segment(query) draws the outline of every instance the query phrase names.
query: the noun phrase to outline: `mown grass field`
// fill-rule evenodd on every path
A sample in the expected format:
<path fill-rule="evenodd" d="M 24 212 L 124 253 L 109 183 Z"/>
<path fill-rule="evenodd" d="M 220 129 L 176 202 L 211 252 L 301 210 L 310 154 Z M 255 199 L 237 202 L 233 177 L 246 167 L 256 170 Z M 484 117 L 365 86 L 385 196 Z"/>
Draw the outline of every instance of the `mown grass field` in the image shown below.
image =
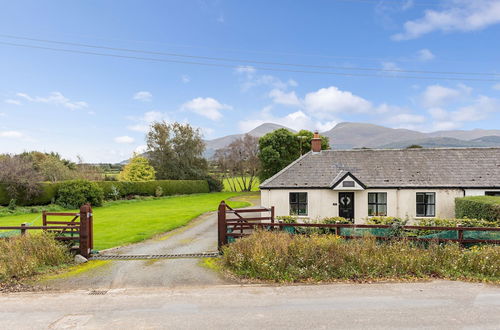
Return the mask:
<path fill-rule="evenodd" d="M 223 181 L 224 189 L 225 192 L 230 192 L 232 191 L 232 187 L 229 179 L 225 178 Z M 259 188 L 260 182 L 258 178 L 255 178 L 254 183 L 254 184 L 252 187 L 251 191 L 259 191 Z M 247 184 L 248 184 L 249 180 L 249 177 L 236 177 L 235 179 L 238 181 L 243 182 L 244 179 Z M 235 191 L 242 191 L 239 188 L 238 184 L 236 184 L 237 190 Z"/>
<path fill-rule="evenodd" d="M 150 238 L 154 235 L 169 231 L 184 225 L 203 213 L 216 210 L 220 201 L 241 195 L 241 193 L 222 192 L 218 193 L 197 194 L 135 200 L 108 202 L 103 206 L 94 208 L 94 248 L 100 250 L 140 241 Z M 17 226 L 24 222 L 30 223 L 34 221 L 34 225 L 41 225 L 41 213 L 36 214 L 29 214 L 0 217 L 0 226 Z M 249 205 L 249 202 L 241 201 L 229 201 L 229 205 L 233 207 L 244 207 Z M 62 217 L 56 219 L 64 221 Z"/>

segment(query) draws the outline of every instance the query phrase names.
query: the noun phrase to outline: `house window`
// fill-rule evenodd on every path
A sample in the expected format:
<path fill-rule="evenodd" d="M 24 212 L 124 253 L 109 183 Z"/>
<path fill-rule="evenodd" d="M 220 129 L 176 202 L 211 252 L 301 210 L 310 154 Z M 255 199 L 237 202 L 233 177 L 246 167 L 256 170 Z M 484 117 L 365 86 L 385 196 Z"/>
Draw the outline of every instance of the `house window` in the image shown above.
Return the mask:
<path fill-rule="evenodd" d="M 435 215 L 435 195 L 434 191 L 429 193 L 425 192 L 426 193 L 416 193 L 416 216 L 419 217 L 434 217 Z"/>
<path fill-rule="evenodd" d="M 487 196 L 500 196 L 500 191 L 486 191 L 485 194 Z"/>
<path fill-rule="evenodd" d="M 371 216 L 387 216 L 387 193 L 368 193 L 368 215 Z"/>
<path fill-rule="evenodd" d="M 307 197 L 307 193 L 303 192 L 292 192 L 289 194 L 290 210 L 290 215 L 307 216 L 307 206 L 308 202 Z"/>

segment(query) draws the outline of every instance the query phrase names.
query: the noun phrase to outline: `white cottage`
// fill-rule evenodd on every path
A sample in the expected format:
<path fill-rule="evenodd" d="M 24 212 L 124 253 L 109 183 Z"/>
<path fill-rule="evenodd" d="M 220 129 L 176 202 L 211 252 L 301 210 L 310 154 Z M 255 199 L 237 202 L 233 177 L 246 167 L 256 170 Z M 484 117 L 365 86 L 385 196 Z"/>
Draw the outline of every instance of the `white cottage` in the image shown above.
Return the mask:
<path fill-rule="evenodd" d="M 451 218 L 455 216 L 455 197 L 482 195 L 500 195 L 500 148 L 382 149 L 338 150 L 321 150 L 321 141 L 317 133 L 312 142 L 312 150 L 298 159 L 281 171 L 261 184 L 261 204 L 266 207 L 275 206 L 276 216 L 293 215 L 314 220 L 328 217 L 341 216 L 362 224 L 369 216 L 391 216 L 414 219 L 428 217 Z"/>

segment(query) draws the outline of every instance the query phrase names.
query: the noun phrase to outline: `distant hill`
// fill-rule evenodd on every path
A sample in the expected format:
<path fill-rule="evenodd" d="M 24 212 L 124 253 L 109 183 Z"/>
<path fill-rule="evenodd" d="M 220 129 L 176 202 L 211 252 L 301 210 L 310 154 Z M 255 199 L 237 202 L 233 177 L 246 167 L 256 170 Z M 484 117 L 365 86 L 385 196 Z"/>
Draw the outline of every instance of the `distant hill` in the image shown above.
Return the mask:
<path fill-rule="evenodd" d="M 367 147 L 368 148 L 405 148 L 414 144 L 420 145 L 427 148 L 448 147 L 500 147 L 500 130 L 487 130 L 481 129 L 465 130 L 440 131 L 428 133 L 405 129 L 395 129 L 373 124 L 361 123 L 344 122 L 338 124 L 332 129 L 320 134 L 329 138 L 331 147 L 335 149 L 346 149 Z M 206 150 L 204 156 L 211 159 L 217 149 L 224 148 L 237 139 L 243 137 L 244 133 L 230 135 L 211 140 L 205 140 Z M 284 128 L 294 132 L 294 130 L 278 124 L 270 123 L 265 123 L 255 128 L 247 133 L 253 136 L 260 137 L 277 129 Z M 129 160 L 125 160 L 119 164 L 126 164 Z"/>
<path fill-rule="evenodd" d="M 230 135 L 215 139 L 211 140 L 206 140 L 205 143 L 206 146 L 205 155 L 206 158 L 211 158 L 214 154 L 217 149 L 223 148 L 227 146 L 236 140 L 244 136 L 246 133 Z M 260 137 L 266 134 L 274 131 L 278 129 L 283 128 L 287 129 L 293 132 L 296 132 L 291 129 L 281 125 L 272 123 L 265 123 L 248 132 L 248 134 L 256 137 Z"/>

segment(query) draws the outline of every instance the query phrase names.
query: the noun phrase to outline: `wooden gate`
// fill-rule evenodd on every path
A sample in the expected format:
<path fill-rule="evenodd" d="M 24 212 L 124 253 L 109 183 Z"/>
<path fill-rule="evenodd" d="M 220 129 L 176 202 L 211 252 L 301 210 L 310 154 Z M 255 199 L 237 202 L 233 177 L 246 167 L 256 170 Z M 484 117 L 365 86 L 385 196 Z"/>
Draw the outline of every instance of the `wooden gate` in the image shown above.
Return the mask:
<path fill-rule="evenodd" d="M 220 252 L 222 246 L 226 245 L 229 239 L 249 235 L 256 224 L 262 224 L 267 223 L 271 225 L 275 223 L 274 206 L 270 208 L 261 207 L 257 208 L 233 209 L 223 201 L 219 204 L 218 213 L 218 247 Z"/>
<path fill-rule="evenodd" d="M 87 258 L 90 257 L 93 246 L 93 218 L 91 205 L 87 204 L 82 206 L 79 213 L 61 212 L 42 212 L 42 226 L 31 226 L 24 224 L 17 226 L 0 227 L 0 230 L 20 230 L 21 235 L 25 235 L 28 230 L 43 230 L 54 234 L 56 240 L 71 244 L 71 249 L 76 251 L 83 256 Z M 49 219 L 49 218 L 49 217 L 72 217 L 71 220 L 62 221 Z"/>

